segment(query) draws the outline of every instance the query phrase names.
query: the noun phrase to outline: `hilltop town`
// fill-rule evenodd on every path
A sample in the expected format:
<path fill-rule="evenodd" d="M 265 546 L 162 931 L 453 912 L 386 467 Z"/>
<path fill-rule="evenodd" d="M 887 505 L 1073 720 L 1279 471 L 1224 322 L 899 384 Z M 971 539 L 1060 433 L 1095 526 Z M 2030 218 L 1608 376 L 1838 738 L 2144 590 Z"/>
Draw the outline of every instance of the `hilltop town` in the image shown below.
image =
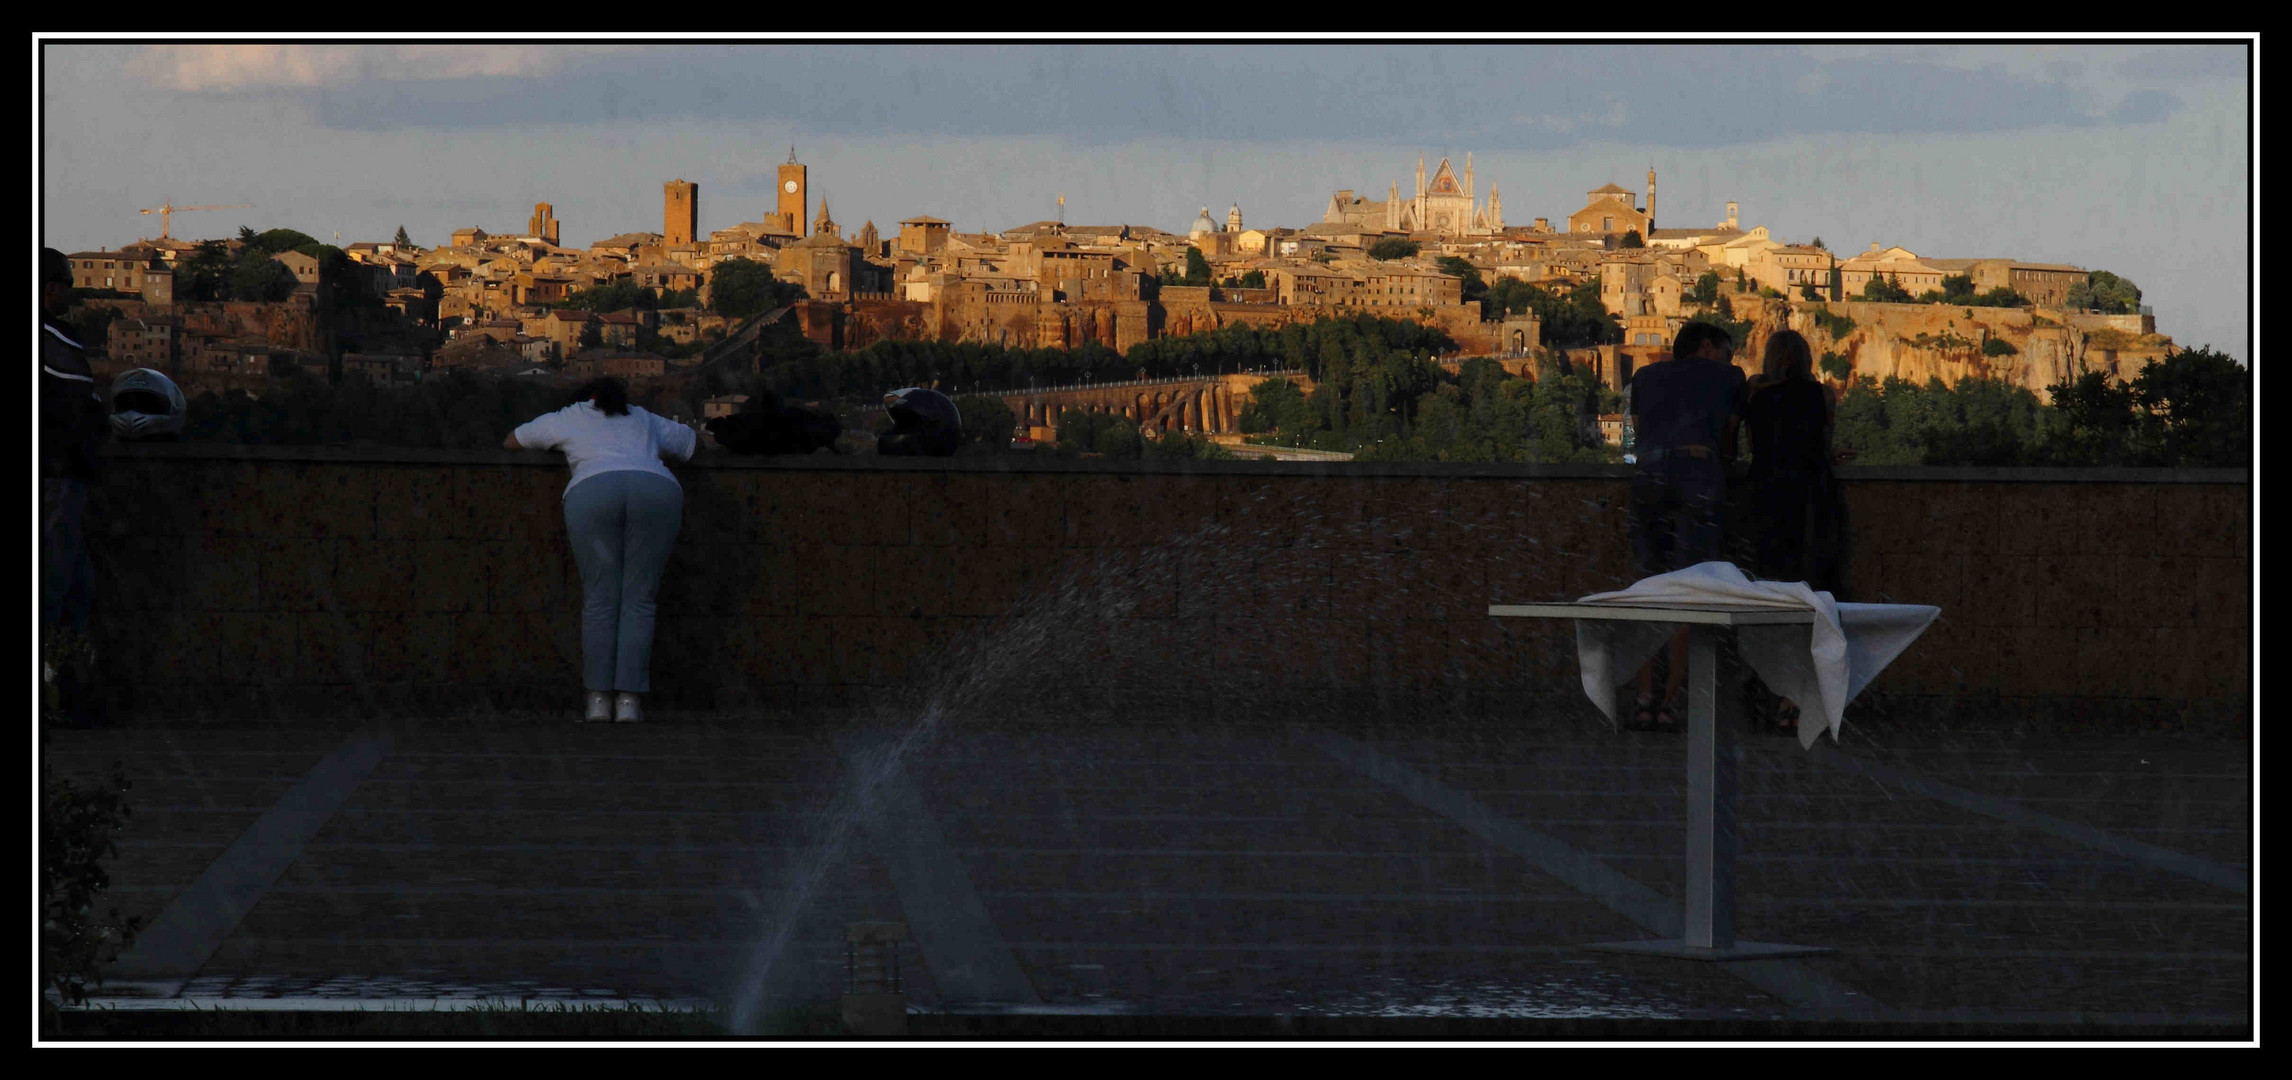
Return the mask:
<path fill-rule="evenodd" d="M 1478 193 L 1473 162 L 1418 162 L 1409 195 L 1393 180 L 1381 200 L 1335 190 L 1320 220 L 1295 226 L 1249 226 L 1237 204 L 1217 219 L 1206 205 L 1183 234 L 1140 224 L 1070 224 L 1055 218 L 982 233 L 924 213 L 883 228 L 839 224 L 791 149 L 771 210 L 704 234 L 699 185 L 678 178 L 664 184 L 661 231 L 621 232 L 581 248 L 564 247 L 554 205 L 536 204 L 521 230 L 456 227 L 441 246 L 424 247 L 405 237 L 275 251 L 277 296 L 191 295 L 182 279 L 202 245 L 168 237 L 70 255 L 85 310 L 104 310 L 98 371 L 155 366 L 190 387 L 246 388 L 295 368 L 395 385 L 452 367 L 511 378 L 565 380 L 602 374 L 671 381 L 713 361 L 742 361 L 766 324 L 788 327 L 825 350 L 857 350 L 881 341 L 971 342 L 1026 349 L 1101 346 L 1123 353 L 1142 342 L 1242 325 L 1269 329 L 1360 313 L 1414 321 L 1446 333 L 1459 358 L 1492 355 L 1523 376 L 1551 349 L 1611 387 L 1666 352 L 1679 326 L 1697 316 L 1726 322 L 1746 338 L 1737 362 L 1752 365 L 1765 334 L 1787 326 L 1809 335 L 1826 377 L 1993 378 L 2036 391 L 2091 369 L 2123 379 L 2175 347 L 2138 303 L 2097 310 L 2091 273 L 2078 267 L 2001 255 L 1934 257 L 1879 243 L 1841 256 L 1814 238 L 1794 243 L 1743 221 L 1734 201 L 1708 226 L 1658 216 L 1656 170 L 1647 172 L 1645 197 L 1612 182 L 1591 188 L 1568 216 L 1507 223 L 1497 185 Z M 1544 317 L 1563 296 L 1607 327 L 1558 333 Z M 266 235 L 207 242 L 210 260 L 234 258 Z M 720 293 L 769 291 L 740 313 Z"/>

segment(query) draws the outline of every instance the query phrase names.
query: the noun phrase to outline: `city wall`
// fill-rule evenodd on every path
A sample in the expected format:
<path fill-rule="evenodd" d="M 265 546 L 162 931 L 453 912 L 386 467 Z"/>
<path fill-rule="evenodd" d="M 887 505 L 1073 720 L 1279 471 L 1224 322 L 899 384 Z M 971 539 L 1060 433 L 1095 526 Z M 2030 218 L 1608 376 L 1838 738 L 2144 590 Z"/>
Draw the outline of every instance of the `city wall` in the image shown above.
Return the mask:
<path fill-rule="evenodd" d="M 1060 597 L 1050 636 L 1064 652 L 1031 664 L 973 704 L 996 712 L 1048 707 L 1251 714 L 1297 710 L 1523 709 L 1529 699 L 1592 723 L 1576 682 L 1568 627 L 1486 618 L 1487 603 L 1567 599 L 1627 584 L 1625 473 L 1613 467 L 944 461 L 722 460 L 678 469 L 688 497 L 683 531 L 663 585 L 652 677 L 661 708 L 854 704 L 901 692 L 934 668 L 936 650 L 994 640 L 1015 606 Z M 579 703 L 578 586 L 560 515 L 563 463 L 527 453 L 181 446 L 115 447 L 90 515 L 102 672 L 120 714 L 280 719 L 572 709 Z M 1973 723 L 2239 725 L 2249 722 L 2250 492 L 2245 472 L 1863 469 L 1848 472 L 1858 597 L 1940 605 L 1944 618 L 1876 683 L 1859 710 L 1909 710 Z"/>

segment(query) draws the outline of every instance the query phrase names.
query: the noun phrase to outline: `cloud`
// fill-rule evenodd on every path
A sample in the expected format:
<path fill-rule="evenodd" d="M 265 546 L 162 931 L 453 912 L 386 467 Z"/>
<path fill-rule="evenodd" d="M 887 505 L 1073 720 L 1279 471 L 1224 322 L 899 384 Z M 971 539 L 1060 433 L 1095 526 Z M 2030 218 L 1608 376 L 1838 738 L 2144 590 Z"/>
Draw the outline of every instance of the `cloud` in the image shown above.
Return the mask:
<path fill-rule="evenodd" d="M 1711 47 L 1496 43 L 1463 45 L 1243 44 L 873 45 L 200 45 L 135 48 L 128 67 L 151 84 L 198 95 L 268 94 L 304 109 L 323 127 L 339 131 L 492 130 L 615 122 L 717 121 L 771 124 L 812 137 L 1054 138 L 1097 148 L 1170 137 L 1233 146 L 1292 139 L 1365 139 L 1408 148 L 1549 151 L 1615 138 L 1710 149 L 1794 134 L 1859 135 L 1986 132 L 2153 121 L 2175 114 L 2181 99 L 2158 87 L 2126 86 L 2113 70 L 2124 63 L 2190 66 L 2176 49 L 2036 46 Z"/>
<path fill-rule="evenodd" d="M 1511 121 L 1517 125 L 1565 134 L 1592 127 L 1615 128 L 1623 126 L 1630 118 L 1630 111 L 1624 102 L 1611 96 L 1606 99 L 1607 108 L 1596 112 L 1584 111 L 1569 115 L 1549 113 L 1516 115 Z"/>
<path fill-rule="evenodd" d="M 2139 90 L 2130 94 L 2107 115 L 2111 122 L 2120 124 L 2149 123 L 2167 119 L 2181 111 L 2181 102 L 2174 94 L 2158 90 Z"/>
<path fill-rule="evenodd" d="M 368 45 L 254 44 L 159 45 L 136 49 L 125 70 L 151 86 L 182 92 L 226 92 L 281 88 L 319 88 L 377 81 L 451 80 L 478 77 L 526 77 L 549 74 L 596 53 L 614 51 L 618 46 Z"/>
<path fill-rule="evenodd" d="M 2247 74 L 2247 50 L 2241 45 L 2163 46 L 2143 52 L 2118 63 L 2115 70 L 2121 76 L 2139 79 L 2244 78 Z"/>

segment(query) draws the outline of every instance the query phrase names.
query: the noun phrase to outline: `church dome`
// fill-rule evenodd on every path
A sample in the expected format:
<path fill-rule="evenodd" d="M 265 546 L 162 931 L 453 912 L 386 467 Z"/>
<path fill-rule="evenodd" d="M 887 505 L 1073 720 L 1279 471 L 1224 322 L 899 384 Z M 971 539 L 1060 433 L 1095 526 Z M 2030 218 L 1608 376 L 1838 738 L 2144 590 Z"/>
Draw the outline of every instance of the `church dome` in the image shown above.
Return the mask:
<path fill-rule="evenodd" d="M 1218 228 L 1209 215 L 1205 205 L 1189 230 L 1189 237 L 1218 232 Z"/>

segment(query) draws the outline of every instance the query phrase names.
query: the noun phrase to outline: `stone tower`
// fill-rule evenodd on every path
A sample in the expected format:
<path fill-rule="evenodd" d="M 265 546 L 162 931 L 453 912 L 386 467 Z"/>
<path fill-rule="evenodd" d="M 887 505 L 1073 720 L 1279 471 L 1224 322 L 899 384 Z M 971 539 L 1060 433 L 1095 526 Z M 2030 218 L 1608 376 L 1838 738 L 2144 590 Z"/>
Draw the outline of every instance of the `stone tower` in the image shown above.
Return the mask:
<path fill-rule="evenodd" d="M 1236 202 L 1228 212 L 1226 224 L 1226 232 L 1239 234 L 1243 229 L 1243 221 L 1241 212 Z"/>
<path fill-rule="evenodd" d="M 811 227 L 811 233 L 825 235 L 833 237 L 840 237 L 840 230 L 830 215 L 828 202 L 823 198 L 821 208 Z"/>
<path fill-rule="evenodd" d="M 1500 189 L 1492 183 L 1487 215 L 1488 219 L 1488 226 L 1492 231 L 1501 232 L 1504 228 L 1501 209 Z"/>
<path fill-rule="evenodd" d="M 536 203 L 532 217 L 529 222 L 529 235 L 536 236 L 553 246 L 559 246 L 559 224 L 553 216 L 553 207 L 551 203 Z"/>
<path fill-rule="evenodd" d="M 804 235 L 808 216 L 808 168 L 797 161 L 794 148 L 791 144 L 789 159 L 778 170 L 778 195 L 777 210 L 790 230 Z"/>
<path fill-rule="evenodd" d="M 858 234 L 858 242 L 865 254 L 872 257 L 883 255 L 882 245 L 877 228 L 873 225 L 872 220 L 868 220 Z"/>
<path fill-rule="evenodd" d="M 1726 205 L 1726 227 L 1731 230 L 1739 229 L 1739 203 L 1730 200 Z"/>
<path fill-rule="evenodd" d="M 665 184 L 664 207 L 664 243 L 670 246 L 693 243 L 697 234 L 697 184 L 679 179 Z"/>
<path fill-rule="evenodd" d="M 1647 177 L 1647 203 L 1646 210 L 1648 231 L 1652 233 L 1656 227 L 1655 221 L 1656 203 L 1656 172 L 1651 162 Z"/>

